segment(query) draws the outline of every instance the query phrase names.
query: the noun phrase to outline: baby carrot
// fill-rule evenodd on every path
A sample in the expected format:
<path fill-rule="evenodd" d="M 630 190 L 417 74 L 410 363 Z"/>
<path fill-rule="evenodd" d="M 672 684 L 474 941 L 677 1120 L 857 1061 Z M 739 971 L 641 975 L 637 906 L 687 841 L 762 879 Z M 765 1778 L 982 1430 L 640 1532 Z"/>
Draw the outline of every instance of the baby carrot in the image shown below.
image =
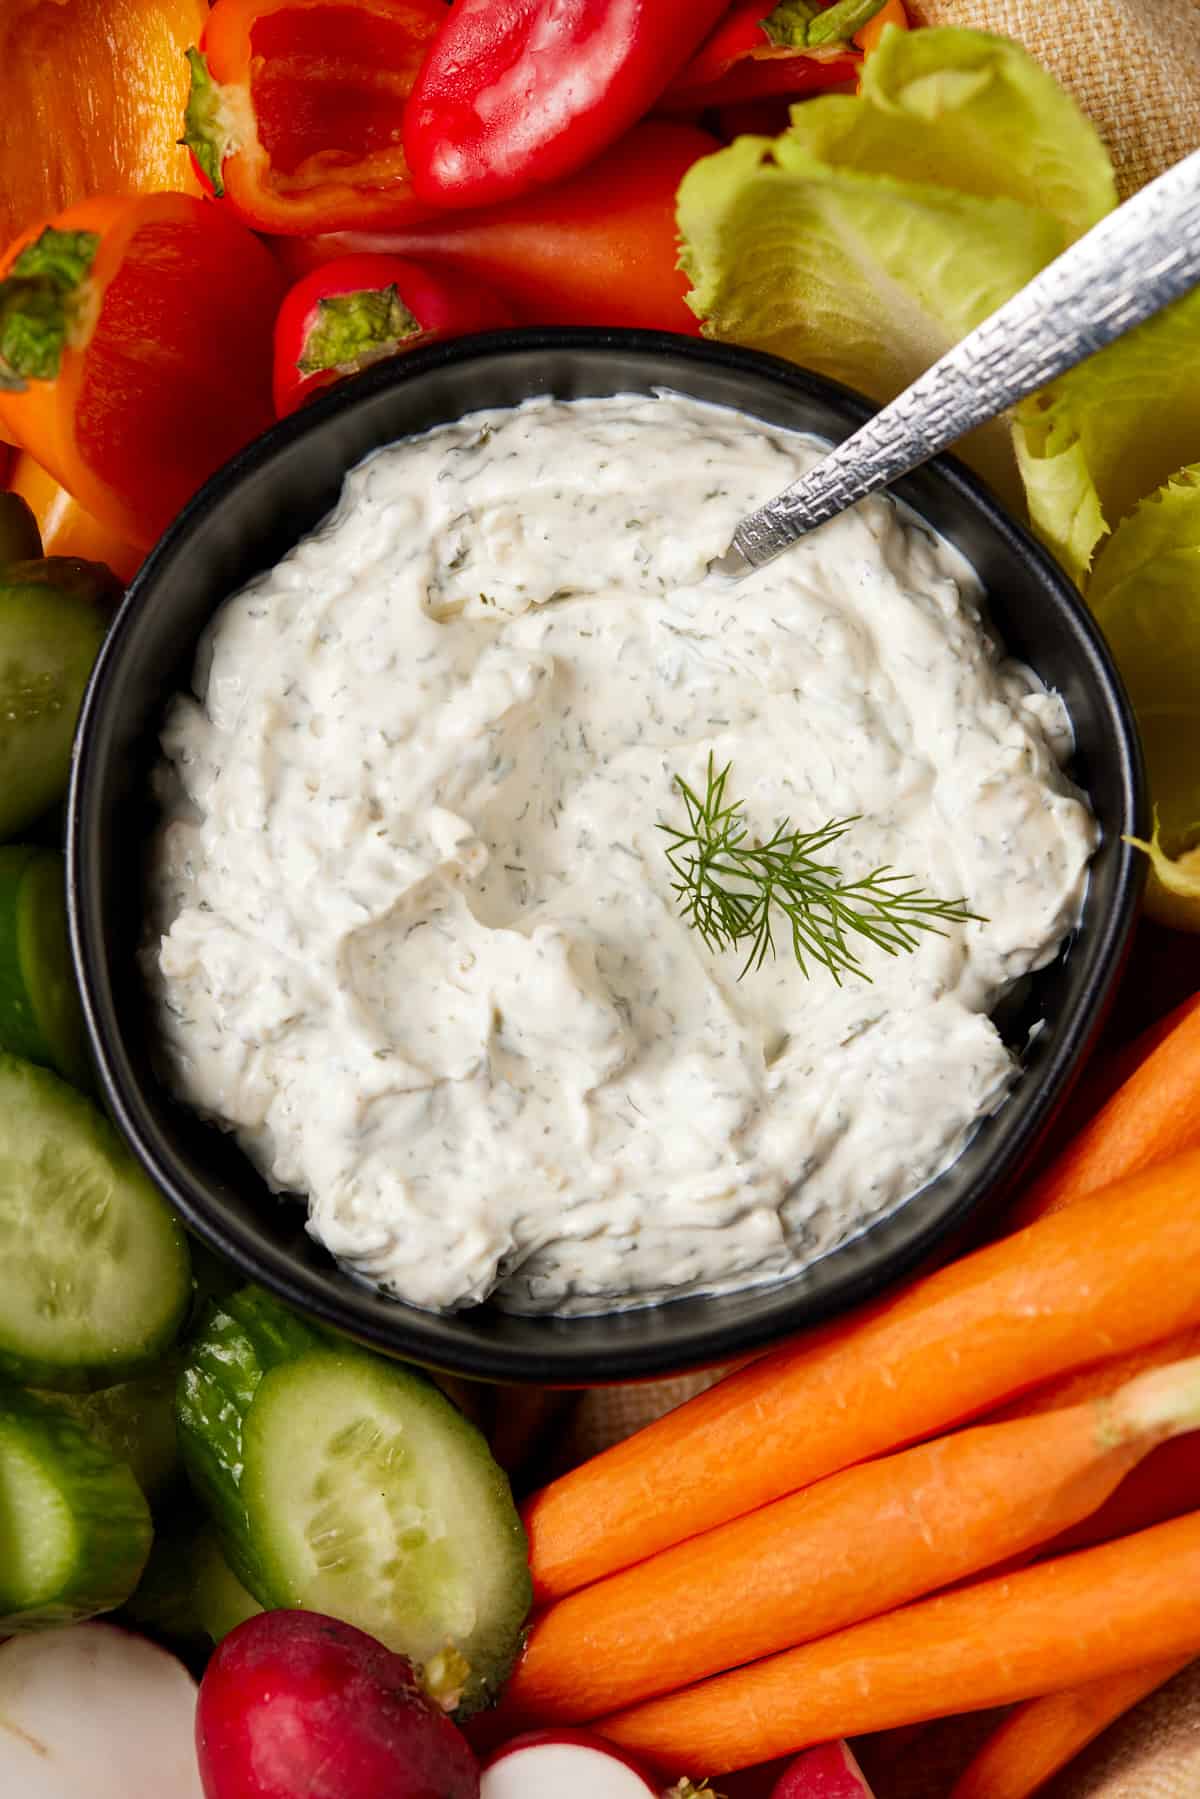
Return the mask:
<path fill-rule="evenodd" d="M 1137 1071 L 1146 1059 L 1192 1011 L 1200 1010 L 1200 993 L 1196 993 L 1143 1029 L 1137 1036 L 1114 1049 L 1100 1052 L 1092 1059 L 1051 1126 L 1039 1151 L 1039 1164 L 1048 1166 L 1051 1161 Z"/>
<path fill-rule="evenodd" d="M 1055 1375 L 1200 1324 L 1200 1150 L 1114 1185 L 910 1285 L 907 1289 L 755 1362 L 541 1490 L 525 1507 L 535 1591 L 542 1604 L 850 1465 L 961 1422 Z"/>
<path fill-rule="evenodd" d="M 1026 1702 L 1008 1715 L 986 1741 L 954 1786 L 950 1799 L 1028 1799 L 1119 1717 L 1175 1675 L 1194 1658 L 1186 1655 L 1152 1663 Z"/>
<path fill-rule="evenodd" d="M 1200 1429 L 1200 1357 L 1143 1372 L 1123 1387 L 1068 1408 L 969 1429 L 845 1471 L 567 1596 L 534 1620 L 523 1656 L 506 1688 L 502 1710 L 526 1721 L 577 1723 L 847 1627 L 1024 1553 L 1094 1512 L 1141 1459 L 1167 1437 Z"/>
<path fill-rule="evenodd" d="M 1009 1225 L 1017 1230 L 1120 1178 L 1145 1169 L 1183 1151 L 1200 1146 L 1200 1007 L 1193 999 L 1171 1015 L 1172 1027 L 1162 1036 L 1153 1028 L 1157 1041 L 1115 1093 L 1034 1182 L 1010 1216 Z"/>
<path fill-rule="evenodd" d="M 925 1600 L 820 1640 L 613 1715 L 594 1726 L 602 1735 L 663 1769 L 692 1768 L 714 1776 L 841 1736 L 877 1731 L 944 1715 L 1016 1702 L 1200 1650 L 1200 1514 L 1193 1514 L 1119 1541 Z"/>

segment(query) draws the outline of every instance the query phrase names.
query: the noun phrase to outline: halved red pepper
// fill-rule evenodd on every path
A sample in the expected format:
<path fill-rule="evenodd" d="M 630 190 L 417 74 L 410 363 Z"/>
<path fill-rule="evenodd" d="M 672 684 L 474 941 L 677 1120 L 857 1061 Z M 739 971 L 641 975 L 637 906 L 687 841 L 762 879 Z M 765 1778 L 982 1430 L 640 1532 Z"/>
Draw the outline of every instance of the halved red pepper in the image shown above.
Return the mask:
<path fill-rule="evenodd" d="M 419 66 L 448 13 L 445 0 L 215 0 L 198 49 L 191 50 L 192 84 L 183 137 L 209 190 L 226 201 L 244 223 L 270 233 L 299 235 L 349 228 L 387 228 L 426 213 L 414 194 L 402 142 L 404 117 Z"/>
<path fill-rule="evenodd" d="M 267 248 L 220 208 L 192 195 L 164 194 L 85 200 L 17 241 L 0 264 L 0 428 L 40 463 L 94 517 L 128 543 L 143 548 L 153 541 L 212 471 L 272 421 L 270 371 L 273 326 L 283 288 L 282 274 Z"/>
<path fill-rule="evenodd" d="M 797 97 L 854 81 L 861 61 L 856 36 L 889 0 L 840 0 L 825 9 L 807 0 L 781 0 L 772 11 L 764 8 L 764 0 L 737 0 L 713 32 L 670 84 L 654 110 L 669 114 L 690 114 L 776 96 Z"/>
<path fill-rule="evenodd" d="M 675 207 L 678 184 L 692 163 L 719 147 L 713 136 L 692 126 L 668 121 L 650 121 L 638 126 L 569 181 L 478 212 L 445 215 L 395 234 L 346 233 L 278 245 L 286 266 L 297 273 L 337 257 L 367 251 L 397 254 L 480 281 L 509 300 L 523 323 L 633 326 L 697 335 L 701 326 L 684 301 L 690 282 L 679 269 Z"/>
<path fill-rule="evenodd" d="M 588 163 L 642 117 L 720 17 L 729 0 L 456 0 L 418 75 L 405 118 L 404 141 L 416 194 L 431 205 L 478 208 L 514 198 L 531 189 L 560 181 Z"/>
<path fill-rule="evenodd" d="M 279 312 L 275 335 L 274 395 L 277 414 L 284 416 L 330 385 L 376 361 L 429 342 L 514 324 L 513 310 L 503 298 L 471 280 L 447 276 L 396 256 L 363 254 L 345 257 L 314 270 L 290 289 Z"/>

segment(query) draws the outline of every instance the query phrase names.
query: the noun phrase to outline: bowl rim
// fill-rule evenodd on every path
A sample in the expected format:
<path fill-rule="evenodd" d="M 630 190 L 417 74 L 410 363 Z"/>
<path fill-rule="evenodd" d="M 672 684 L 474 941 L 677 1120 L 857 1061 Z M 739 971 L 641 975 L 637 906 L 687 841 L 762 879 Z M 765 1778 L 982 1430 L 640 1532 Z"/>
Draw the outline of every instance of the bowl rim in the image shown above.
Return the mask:
<path fill-rule="evenodd" d="M 879 410 L 875 403 L 841 383 L 766 353 L 667 332 L 570 326 L 508 329 L 441 342 L 380 363 L 333 387 L 264 432 L 212 475 L 177 516 L 136 572 L 99 654 L 83 697 L 72 751 L 65 834 L 69 944 L 94 1068 L 104 1106 L 139 1163 L 191 1231 L 239 1270 L 296 1309 L 381 1352 L 473 1378 L 573 1387 L 667 1376 L 762 1352 L 899 1284 L 956 1234 L 1028 1156 L 1061 1102 L 1103 1022 L 1131 943 L 1144 875 L 1143 858 L 1122 839 L 1108 912 L 1091 921 L 1093 972 L 1042 1068 L 1025 1114 L 976 1181 L 932 1219 L 892 1246 L 865 1266 L 838 1266 L 842 1254 L 904 1211 L 904 1202 L 819 1258 L 825 1282 L 819 1294 L 798 1290 L 793 1306 L 724 1321 L 602 1350 L 569 1344 L 570 1327 L 616 1315 L 545 1316 L 528 1322 L 553 1324 L 544 1348 L 526 1348 L 476 1333 L 450 1343 L 425 1341 L 426 1324 L 447 1318 L 392 1300 L 394 1329 L 363 1313 L 356 1301 L 374 1291 L 337 1269 L 338 1287 L 252 1224 L 229 1220 L 201 1183 L 177 1178 L 151 1147 L 161 1134 L 129 1061 L 107 966 L 104 933 L 86 843 L 96 830 L 104 758 L 94 748 L 131 627 L 194 532 L 247 479 L 340 415 L 446 366 L 518 352 L 625 352 L 749 375 L 835 409 L 851 431 Z M 1143 835 L 1149 811 L 1142 753 L 1130 702 L 1112 657 L 1079 592 L 1043 546 L 957 458 L 943 453 L 924 464 L 966 515 L 976 514 L 1030 572 L 1031 586 L 1050 589 L 1073 623 L 1119 727 L 1112 751 L 1131 831 Z M 785 1278 L 737 1294 L 781 1292 Z M 703 1303 L 704 1296 L 687 1295 L 665 1304 Z"/>

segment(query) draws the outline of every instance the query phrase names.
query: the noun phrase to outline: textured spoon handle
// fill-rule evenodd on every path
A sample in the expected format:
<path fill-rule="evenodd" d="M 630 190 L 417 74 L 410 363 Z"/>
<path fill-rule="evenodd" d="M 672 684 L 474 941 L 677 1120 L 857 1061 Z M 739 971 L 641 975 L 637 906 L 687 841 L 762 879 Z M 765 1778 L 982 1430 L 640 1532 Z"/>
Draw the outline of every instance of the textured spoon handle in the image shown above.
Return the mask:
<path fill-rule="evenodd" d="M 799 537 L 898 478 L 1119 337 L 1200 283 L 1200 151 L 1195 151 L 1100 222 L 799 481 L 741 522 L 728 555 L 713 566 L 735 576 L 769 561 Z"/>

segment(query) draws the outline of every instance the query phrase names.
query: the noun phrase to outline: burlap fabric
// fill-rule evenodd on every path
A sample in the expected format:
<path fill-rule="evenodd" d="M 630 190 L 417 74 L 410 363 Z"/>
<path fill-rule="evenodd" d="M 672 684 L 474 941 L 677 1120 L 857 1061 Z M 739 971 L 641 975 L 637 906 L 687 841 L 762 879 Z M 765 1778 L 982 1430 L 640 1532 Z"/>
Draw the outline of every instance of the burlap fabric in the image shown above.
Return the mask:
<path fill-rule="evenodd" d="M 1200 0 L 1087 0 L 1071 5 L 1065 0 L 920 0 L 915 9 L 923 23 L 964 25 L 1005 34 L 1023 43 L 1075 97 L 1098 127 L 1112 155 L 1123 194 L 1129 193 L 1200 144 Z"/>
<path fill-rule="evenodd" d="M 1073 95 L 1097 125 L 1112 155 L 1122 193 L 1126 195 L 1200 145 L 1200 0 L 921 0 L 915 9 L 921 23 L 965 25 L 1008 35 L 1025 44 Z M 1198 1662 L 1107 1733 L 1046 1791 L 1045 1799 L 1200 1799 L 1200 1666 Z M 985 1723 L 980 1720 L 952 1721 L 930 1728 L 917 1742 L 890 1753 L 886 1739 L 862 1745 L 862 1755 L 880 1799 L 944 1799 Z M 641 1387 L 595 1390 L 581 1397 L 559 1455 L 564 1462 L 578 1461 L 710 1384 L 701 1377 Z"/>

